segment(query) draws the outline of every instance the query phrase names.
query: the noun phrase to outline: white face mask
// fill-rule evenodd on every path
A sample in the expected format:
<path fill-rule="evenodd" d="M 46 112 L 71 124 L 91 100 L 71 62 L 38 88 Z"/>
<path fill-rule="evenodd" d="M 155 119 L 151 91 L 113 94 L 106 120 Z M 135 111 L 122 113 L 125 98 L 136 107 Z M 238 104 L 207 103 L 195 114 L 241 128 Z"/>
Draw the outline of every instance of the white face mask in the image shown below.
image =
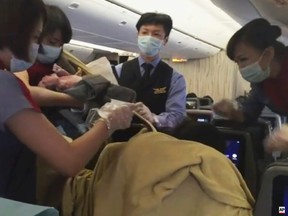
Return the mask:
<path fill-rule="evenodd" d="M 138 36 L 138 46 L 142 53 L 148 56 L 156 56 L 160 51 L 163 45 L 163 41 L 157 38 L 150 36 Z"/>
<path fill-rule="evenodd" d="M 39 46 L 39 44 L 33 43 L 30 48 L 29 53 L 29 59 L 30 61 L 28 62 L 24 60 L 19 59 L 13 56 L 10 61 L 10 72 L 17 72 L 21 71 L 26 70 L 32 66 L 35 62 L 37 57 Z"/>
<path fill-rule="evenodd" d="M 268 66 L 264 71 L 259 64 L 258 60 L 257 62 L 253 63 L 254 64 L 249 65 L 246 67 L 240 69 L 240 72 L 243 78 L 247 81 L 253 83 L 258 83 L 263 81 L 269 77 L 270 75 L 270 66 Z"/>
<path fill-rule="evenodd" d="M 42 48 L 41 53 L 38 53 L 37 60 L 41 63 L 45 64 L 49 64 L 53 63 L 59 58 L 62 48 L 60 47 L 56 47 L 42 44 Z"/>

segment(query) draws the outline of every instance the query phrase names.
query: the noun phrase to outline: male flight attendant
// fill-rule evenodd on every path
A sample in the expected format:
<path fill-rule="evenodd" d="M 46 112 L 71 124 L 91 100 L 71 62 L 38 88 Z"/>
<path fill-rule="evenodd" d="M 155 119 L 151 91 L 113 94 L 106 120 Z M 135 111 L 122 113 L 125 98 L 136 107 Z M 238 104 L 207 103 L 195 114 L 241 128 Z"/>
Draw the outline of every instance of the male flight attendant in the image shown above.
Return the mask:
<path fill-rule="evenodd" d="M 166 45 L 172 26 L 172 20 L 169 15 L 157 13 L 146 13 L 141 16 L 136 25 L 138 33 L 138 46 L 140 50 L 140 55 L 139 57 L 116 66 L 114 72 L 120 85 L 130 88 L 136 91 L 137 95 L 136 111 L 154 125 L 161 131 L 170 131 L 182 122 L 186 114 L 186 86 L 184 77 L 167 64 L 161 60 L 159 53 L 161 48 Z"/>

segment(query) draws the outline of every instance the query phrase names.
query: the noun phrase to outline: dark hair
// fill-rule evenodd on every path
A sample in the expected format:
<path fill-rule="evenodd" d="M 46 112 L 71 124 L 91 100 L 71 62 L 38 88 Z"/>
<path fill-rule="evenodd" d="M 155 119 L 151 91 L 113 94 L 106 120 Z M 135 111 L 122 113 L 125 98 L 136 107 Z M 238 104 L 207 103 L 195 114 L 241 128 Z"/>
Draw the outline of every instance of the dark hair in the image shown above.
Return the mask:
<path fill-rule="evenodd" d="M 214 101 L 212 97 L 210 97 L 212 96 L 206 95 L 202 97 L 208 99 L 211 101 L 212 104 Z"/>
<path fill-rule="evenodd" d="M 46 24 L 41 35 L 41 38 L 54 33 L 55 31 L 60 30 L 61 32 L 63 43 L 69 43 L 72 37 L 72 30 L 71 25 L 69 20 L 65 14 L 59 7 L 52 5 L 46 5 L 47 19 Z"/>
<path fill-rule="evenodd" d="M 228 57 L 232 60 L 234 60 L 234 54 L 236 46 L 241 42 L 254 47 L 256 49 L 260 51 L 262 51 L 266 48 L 270 46 L 274 47 L 275 49 L 275 53 L 276 57 L 279 56 L 279 52 L 283 51 L 285 47 L 282 43 L 276 40 L 277 38 L 281 36 L 281 31 L 280 27 L 275 25 L 271 25 L 266 19 L 260 18 L 259 19 L 255 19 L 251 21 L 244 26 L 233 35 L 229 41 L 227 46 L 227 50 L 226 52 Z"/>
<path fill-rule="evenodd" d="M 190 94 L 189 92 L 186 96 L 186 98 L 194 98 L 198 96 L 194 93 L 192 91 Z"/>
<path fill-rule="evenodd" d="M 0 36 L 0 49 L 4 48 L 8 48 L 12 51 L 14 55 L 21 59 L 28 60 L 29 62 L 29 47 L 31 44 L 31 35 L 35 28 L 37 23 L 41 18 L 45 21 L 46 14 L 45 10 L 45 6 L 42 0 L 1 0 L 0 5 L 0 27 L 1 31 Z"/>
<path fill-rule="evenodd" d="M 136 25 L 137 30 L 140 31 L 138 30 L 142 27 L 141 26 L 149 24 L 158 25 L 162 25 L 165 31 L 165 36 L 168 37 L 171 31 L 172 27 L 172 20 L 170 16 L 166 14 L 159 13 L 155 13 L 149 12 L 150 13 L 145 13 L 141 16 Z"/>

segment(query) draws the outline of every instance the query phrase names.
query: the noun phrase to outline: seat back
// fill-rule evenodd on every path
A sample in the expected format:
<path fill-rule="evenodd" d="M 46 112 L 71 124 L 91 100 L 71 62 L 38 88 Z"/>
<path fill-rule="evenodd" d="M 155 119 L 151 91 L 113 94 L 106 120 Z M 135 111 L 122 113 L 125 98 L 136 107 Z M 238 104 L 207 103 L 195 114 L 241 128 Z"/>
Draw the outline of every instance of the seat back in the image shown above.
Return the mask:
<path fill-rule="evenodd" d="M 263 145 L 263 141 L 270 132 L 269 127 L 266 122 L 260 122 L 249 124 L 244 124 L 229 120 L 219 119 L 214 119 L 213 123 L 218 129 L 224 133 L 228 134 L 232 134 L 237 137 L 242 136 L 242 140 L 246 140 L 241 148 L 243 148 L 244 155 L 242 155 L 244 162 L 242 168 L 242 174 L 249 188 L 254 196 L 256 196 L 259 190 L 260 186 L 260 179 L 264 171 L 266 166 L 273 161 L 272 155 L 265 153 Z M 232 135 L 225 135 L 229 138 Z"/>
<path fill-rule="evenodd" d="M 190 109 L 186 111 L 188 117 L 194 121 L 194 122 L 205 123 L 210 123 L 212 121 L 213 117 L 213 112 L 210 110 L 204 110 L 194 109 Z"/>
<path fill-rule="evenodd" d="M 200 106 L 204 106 L 211 105 L 213 103 L 211 99 L 209 98 L 199 97 L 198 100 L 199 98 Z"/>
<path fill-rule="evenodd" d="M 268 216 L 283 215 L 287 215 L 288 209 L 288 160 L 281 161 L 275 162 L 269 165 L 264 174 L 262 180 L 261 188 L 258 196 L 254 212 L 254 216 Z"/>
<path fill-rule="evenodd" d="M 211 110 L 211 106 L 213 103 L 213 102 L 210 98 L 202 97 L 186 97 L 186 109 L 206 109 Z"/>
<path fill-rule="evenodd" d="M 199 99 L 195 97 L 196 98 L 188 98 L 190 97 L 186 98 L 186 109 L 198 109 L 200 105 Z"/>
<path fill-rule="evenodd" d="M 213 120 L 212 124 L 216 126 L 218 128 L 224 128 L 241 131 L 245 131 L 249 133 L 250 133 L 252 140 L 253 147 L 255 150 L 256 158 L 260 159 L 264 159 L 266 155 L 265 154 L 263 146 L 263 142 L 266 137 L 271 134 L 270 126 L 264 121 L 260 121 L 252 123 L 240 123 L 235 121 L 224 119 L 213 119 Z"/>
<path fill-rule="evenodd" d="M 247 185 L 251 192 L 255 196 L 258 191 L 259 179 L 259 175 L 256 160 L 252 143 L 252 139 L 251 135 L 247 132 L 224 128 L 218 128 L 225 142 L 225 150 L 224 150 L 226 157 L 230 159 L 235 165 L 238 169 L 242 175 Z"/>
<path fill-rule="evenodd" d="M 1 215 L 11 215 L 34 216 L 38 215 L 39 216 L 59 216 L 59 213 L 55 208 L 51 207 L 42 206 L 25 203 L 12 200 L 3 198 L 0 197 L 0 203 Z"/>
<path fill-rule="evenodd" d="M 262 119 L 266 121 L 270 122 L 272 129 L 273 131 L 273 129 L 280 128 L 282 124 L 281 120 L 281 116 L 275 113 L 262 113 L 260 117 Z"/>

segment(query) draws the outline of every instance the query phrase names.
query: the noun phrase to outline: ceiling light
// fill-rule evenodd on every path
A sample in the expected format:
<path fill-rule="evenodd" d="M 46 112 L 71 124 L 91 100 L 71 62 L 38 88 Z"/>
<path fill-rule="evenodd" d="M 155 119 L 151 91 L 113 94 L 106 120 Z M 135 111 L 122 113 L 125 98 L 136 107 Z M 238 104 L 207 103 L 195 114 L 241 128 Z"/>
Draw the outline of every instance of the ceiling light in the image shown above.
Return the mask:
<path fill-rule="evenodd" d="M 184 58 L 172 58 L 172 62 L 177 63 L 187 62 L 188 60 Z"/>
<path fill-rule="evenodd" d="M 98 45 L 77 40 L 73 40 L 73 38 L 70 42 L 70 44 L 74 45 L 78 45 L 79 46 L 91 48 L 105 51 L 113 53 L 118 53 L 118 55 L 123 55 L 123 54 L 131 56 L 133 56 L 137 55 L 137 54 L 130 52 L 122 50 L 109 47 Z"/>
<path fill-rule="evenodd" d="M 123 26 L 127 24 L 127 22 L 123 20 L 124 21 L 122 21 L 118 24 L 121 26 Z"/>
<path fill-rule="evenodd" d="M 72 2 L 68 7 L 69 9 L 73 9 L 73 10 L 78 8 L 80 5 L 80 4 L 76 2 Z"/>

